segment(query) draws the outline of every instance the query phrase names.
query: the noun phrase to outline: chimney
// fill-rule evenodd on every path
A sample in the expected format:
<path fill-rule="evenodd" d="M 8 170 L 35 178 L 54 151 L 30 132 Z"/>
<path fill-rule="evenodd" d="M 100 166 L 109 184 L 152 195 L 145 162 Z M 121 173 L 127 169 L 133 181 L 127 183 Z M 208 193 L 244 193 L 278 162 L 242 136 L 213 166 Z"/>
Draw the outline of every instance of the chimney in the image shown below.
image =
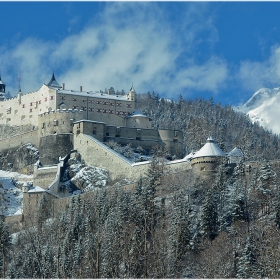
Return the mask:
<path fill-rule="evenodd" d="M 63 83 L 62 86 L 62 90 L 65 90 L 65 83 Z"/>
<path fill-rule="evenodd" d="M 80 86 L 80 92 L 82 92 L 82 86 Z"/>

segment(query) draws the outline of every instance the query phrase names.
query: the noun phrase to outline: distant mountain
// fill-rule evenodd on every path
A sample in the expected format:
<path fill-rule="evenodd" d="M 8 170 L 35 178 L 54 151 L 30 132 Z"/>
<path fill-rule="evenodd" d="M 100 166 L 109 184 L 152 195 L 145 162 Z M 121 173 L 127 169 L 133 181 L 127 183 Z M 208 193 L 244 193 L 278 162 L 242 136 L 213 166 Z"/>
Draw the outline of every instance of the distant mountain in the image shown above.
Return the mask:
<path fill-rule="evenodd" d="M 247 114 L 253 122 L 258 122 L 260 125 L 269 130 L 272 130 L 273 133 L 280 134 L 280 106 L 279 108 L 280 102 L 280 88 L 268 89 L 270 88 L 262 88 L 253 94 L 253 96 L 243 105 L 235 108 L 236 110 Z"/>

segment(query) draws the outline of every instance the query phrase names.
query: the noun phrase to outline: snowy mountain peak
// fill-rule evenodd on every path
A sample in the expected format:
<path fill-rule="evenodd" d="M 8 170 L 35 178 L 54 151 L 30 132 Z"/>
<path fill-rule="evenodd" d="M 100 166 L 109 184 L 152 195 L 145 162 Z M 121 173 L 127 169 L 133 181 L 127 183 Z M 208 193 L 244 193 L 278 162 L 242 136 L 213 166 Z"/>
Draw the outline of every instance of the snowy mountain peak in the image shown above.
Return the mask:
<path fill-rule="evenodd" d="M 279 108 L 280 100 L 280 87 L 271 89 L 267 88 L 263 88 L 255 92 L 249 100 L 243 105 L 235 108 L 236 110 L 247 114 L 253 122 L 258 122 L 260 125 L 269 130 L 272 130 L 273 133 L 280 134 L 280 124 L 278 120 L 280 119 L 280 112 Z"/>

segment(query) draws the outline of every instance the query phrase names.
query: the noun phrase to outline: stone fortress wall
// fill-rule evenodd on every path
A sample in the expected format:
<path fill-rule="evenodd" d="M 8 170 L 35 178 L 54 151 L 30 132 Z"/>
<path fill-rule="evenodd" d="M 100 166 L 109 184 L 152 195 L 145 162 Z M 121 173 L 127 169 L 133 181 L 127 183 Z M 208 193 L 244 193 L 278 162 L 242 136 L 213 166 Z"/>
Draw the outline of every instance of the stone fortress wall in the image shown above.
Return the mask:
<path fill-rule="evenodd" d="M 81 133 L 74 135 L 74 148 L 81 154 L 82 158 L 88 166 L 89 165 L 98 166 L 108 170 L 110 178 L 114 180 L 126 178 L 135 181 L 146 174 L 150 165 L 149 161 L 134 163 L 130 162 L 128 159 L 109 148 L 101 142 L 92 136 Z M 172 172 L 176 172 L 183 171 L 191 169 L 191 166 L 189 162 L 183 159 L 175 161 L 167 162 L 165 167 Z"/>

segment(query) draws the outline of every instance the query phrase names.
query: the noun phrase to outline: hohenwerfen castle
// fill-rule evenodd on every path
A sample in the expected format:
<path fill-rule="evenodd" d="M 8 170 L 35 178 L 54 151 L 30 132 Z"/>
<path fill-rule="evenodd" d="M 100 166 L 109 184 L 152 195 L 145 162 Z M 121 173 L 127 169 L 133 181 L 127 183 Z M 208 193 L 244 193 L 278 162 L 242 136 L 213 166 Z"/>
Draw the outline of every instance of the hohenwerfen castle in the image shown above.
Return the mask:
<path fill-rule="evenodd" d="M 28 131 L 11 137 L 3 137 L 0 141 L 1 151 L 16 147 L 24 144 L 31 143 L 39 150 L 40 158 L 40 163 L 34 166 L 34 189 L 23 188 L 24 196 L 23 213 L 29 213 L 35 209 L 40 197 L 44 193 L 53 198 L 60 198 L 60 180 L 68 159 L 75 153 L 79 153 L 87 166 L 91 165 L 107 169 L 112 180 L 127 178 L 131 181 L 136 181 L 147 172 L 150 162 L 148 161 L 134 163 L 107 147 L 104 142 L 112 140 L 122 145 L 130 144 L 135 148 L 140 147 L 149 150 L 156 146 L 163 147 L 169 154 L 177 159 L 166 163 L 167 168 L 172 172 L 179 172 L 192 169 L 196 172 L 203 174 L 212 174 L 221 158 L 227 157 L 216 145 L 213 139 L 209 138 L 205 146 L 195 155 L 184 158 L 183 149 L 183 132 L 176 130 L 156 130 L 151 128 L 150 119 L 139 111 L 135 110 L 135 100 L 136 94 L 133 86 L 126 95 L 117 95 L 109 90 L 105 92 L 84 91 L 81 85 L 79 90 L 67 90 L 64 83 L 60 85 L 53 74 L 48 84 L 43 84 L 39 90 L 30 93 L 22 94 L 20 88 L 16 97 L 7 99 L 5 95 L 5 84 L 0 80 L 0 125 L 21 126 L 28 126 L 33 128 Z"/>

